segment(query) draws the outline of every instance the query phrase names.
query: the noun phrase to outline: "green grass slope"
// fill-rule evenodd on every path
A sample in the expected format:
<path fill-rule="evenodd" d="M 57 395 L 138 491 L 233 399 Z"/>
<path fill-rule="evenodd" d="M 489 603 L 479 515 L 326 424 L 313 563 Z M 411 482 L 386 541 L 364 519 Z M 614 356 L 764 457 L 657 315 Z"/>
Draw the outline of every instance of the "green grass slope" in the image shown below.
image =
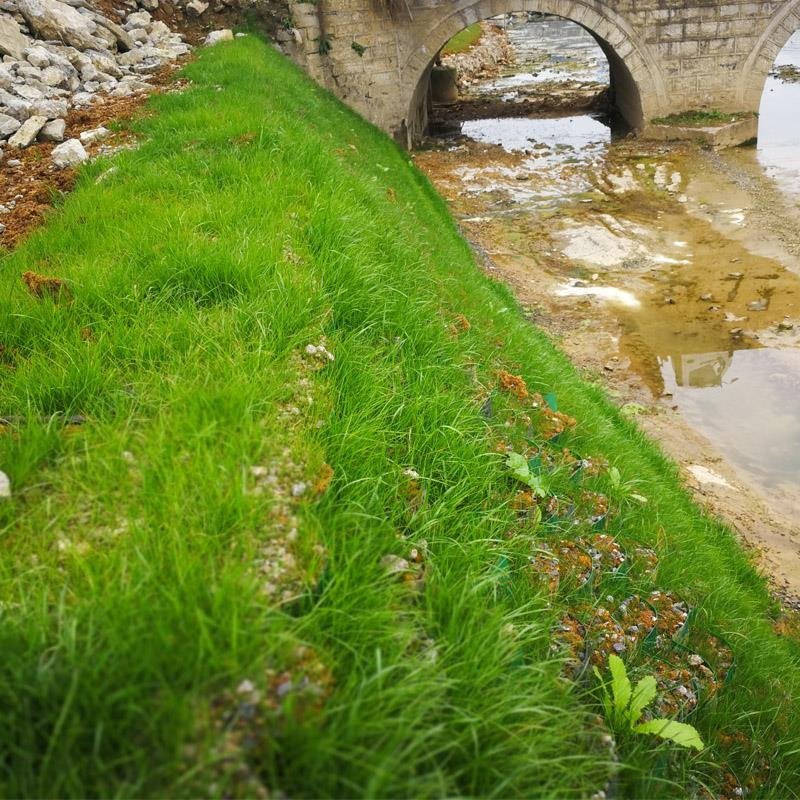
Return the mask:
<path fill-rule="evenodd" d="M 773 633 L 774 610 L 762 583 L 729 532 L 699 512 L 679 485 L 674 469 L 521 314 L 507 290 L 483 277 L 439 198 L 394 144 L 313 85 L 265 43 L 251 37 L 206 50 L 185 71 L 188 89 L 152 100 L 152 113 L 135 124 L 141 147 L 86 167 L 63 208 L 0 265 L 0 416 L 0 467 L 11 477 L 12 497 L 0 505 L 0 797 L 322 797 L 588 797 L 601 790 L 618 797 L 723 796 L 739 783 L 757 796 L 794 797 L 799 789 L 798 647 Z M 655 589 L 673 592 L 692 608 L 693 635 L 715 632 L 733 649 L 736 664 L 721 689 L 679 717 L 696 726 L 707 745 L 701 753 L 607 729 L 590 669 L 574 682 L 565 678 L 565 652 L 552 639 L 560 619 Z M 579 534 L 590 524 L 570 508 L 586 496 L 610 500 L 605 531 L 631 554 L 638 545 L 657 549 L 657 570 L 599 575 L 591 586 L 550 591 L 532 573 L 531 558 L 545 542 Z M 531 392 L 552 393 L 578 424 L 553 441 L 540 425 L 555 415 L 497 384 L 503 369 L 523 376 Z M 540 480 L 563 512 L 523 494 L 500 452 L 510 448 L 545 460 Z M 56 297 L 29 293 L 19 275 L 28 270 L 67 281 Z M 638 645 L 623 653 L 636 676 L 655 670 L 659 659 Z M 577 470 L 564 450 L 618 469 Z"/>
<path fill-rule="evenodd" d="M 476 23 L 464 29 L 449 40 L 442 49 L 443 55 L 453 55 L 468 51 L 472 47 L 479 42 L 482 34 L 481 23 Z"/>

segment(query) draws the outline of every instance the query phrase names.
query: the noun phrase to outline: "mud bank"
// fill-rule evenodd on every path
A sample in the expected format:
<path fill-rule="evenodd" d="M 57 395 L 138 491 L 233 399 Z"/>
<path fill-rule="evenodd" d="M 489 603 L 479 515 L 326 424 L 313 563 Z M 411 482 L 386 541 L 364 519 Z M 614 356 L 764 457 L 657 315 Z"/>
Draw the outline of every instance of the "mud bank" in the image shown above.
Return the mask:
<path fill-rule="evenodd" d="M 444 132 L 455 130 L 456 124 L 470 120 L 509 117 L 509 106 L 513 106 L 513 113 L 520 116 L 547 115 L 559 116 L 569 113 L 596 113 L 607 114 L 611 112 L 607 87 L 580 84 L 553 84 L 543 85 L 539 93 L 528 95 L 519 95 L 512 102 L 495 97 L 465 97 L 448 106 L 434 106 L 430 114 L 430 131 L 433 136 L 439 136 Z"/>

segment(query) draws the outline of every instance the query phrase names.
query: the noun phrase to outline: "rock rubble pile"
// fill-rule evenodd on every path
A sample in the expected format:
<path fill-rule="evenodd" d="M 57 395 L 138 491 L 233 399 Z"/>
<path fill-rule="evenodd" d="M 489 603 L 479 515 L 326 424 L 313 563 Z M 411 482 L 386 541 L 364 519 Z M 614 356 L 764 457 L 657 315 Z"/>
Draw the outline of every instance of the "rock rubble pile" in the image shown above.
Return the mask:
<path fill-rule="evenodd" d="M 158 8 L 159 0 L 126 0 L 121 7 L 108 12 L 119 16 L 114 21 L 83 0 L 0 0 L 0 146 L 10 162 L 12 151 L 25 148 L 37 141 L 63 142 L 66 129 L 66 117 L 71 109 L 87 107 L 104 97 L 126 97 L 151 90 L 149 78 L 163 66 L 187 54 L 191 49 L 180 34 L 173 31 L 163 22 L 153 19 L 150 12 Z M 81 142 L 74 138 L 58 150 L 70 155 L 53 160 L 58 165 L 73 165 L 85 159 L 86 154 Z"/>
<path fill-rule="evenodd" d="M 478 43 L 465 52 L 442 57 L 442 64 L 456 69 L 459 88 L 464 90 L 474 83 L 497 77 L 501 74 L 504 67 L 516 62 L 516 53 L 509 43 L 504 30 L 489 22 L 483 22 L 481 37 Z"/>

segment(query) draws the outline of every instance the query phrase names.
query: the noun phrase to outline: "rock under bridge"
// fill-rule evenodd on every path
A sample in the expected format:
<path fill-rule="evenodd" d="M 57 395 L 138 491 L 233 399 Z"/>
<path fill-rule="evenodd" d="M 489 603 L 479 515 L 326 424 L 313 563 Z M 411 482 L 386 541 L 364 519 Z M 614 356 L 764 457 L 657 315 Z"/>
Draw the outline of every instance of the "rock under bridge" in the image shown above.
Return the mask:
<path fill-rule="evenodd" d="M 474 22 L 513 12 L 535 12 L 556 15 L 575 22 L 591 33 L 607 56 L 610 65 L 612 101 L 632 128 L 645 132 L 652 119 L 689 110 L 714 109 L 729 112 L 757 112 L 764 85 L 777 54 L 800 25 L 800 0 L 734 2 L 699 0 L 322 0 L 291 4 L 293 30 L 283 37 L 291 54 L 318 81 L 361 114 L 408 146 L 423 134 L 427 121 L 429 76 L 438 52 L 451 37 Z"/>

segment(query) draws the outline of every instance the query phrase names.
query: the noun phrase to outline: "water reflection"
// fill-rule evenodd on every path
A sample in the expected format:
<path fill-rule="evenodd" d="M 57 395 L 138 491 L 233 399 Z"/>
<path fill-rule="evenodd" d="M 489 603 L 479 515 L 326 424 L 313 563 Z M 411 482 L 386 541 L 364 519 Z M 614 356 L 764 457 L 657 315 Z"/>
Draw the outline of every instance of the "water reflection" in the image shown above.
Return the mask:
<path fill-rule="evenodd" d="M 725 353 L 704 353 L 665 358 L 660 364 L 666 390 L 672 393 L 682 413 L 690 423 L 702 430 L 719 450 L 732 461 L 742 466 L 766 489 L 785 487 L 795 489 L 800 471 L 800 418 L 797 413 L 800 390 L 800 351 L 763 348 Z"/>
<path fill-rule="evenodd" d="M 706 388 L 722 386 L 724 378 L 733 360 L 733 352 L 723 352 L 695 353 L 674 355 L 667 358 L 667 363 L 671 366 L 676 385 L 682 387 Z"/>
<path fill-rule="evenodd" d="M 610 142 L 617 135 L 600 116 L 572 115 L 557 117 L 512 117 L 454 122 L 443 138 L 457 137 L 432 166 L 465 221 L 477 227 L 492 220 L 491 235 L 476 234 L 488 251 L 496 246 L 498 262 L 522 261 L 508 271 L 519 280 L 533 253 L 565 279 L 554 292 L 558 296 L 604 297 L 623 307 L 629 326 L 626 339 L 633 357 L 649 377 L 657 353 L 664 389 L 672 394 L 684 418 L 710 440 L 715 449 L 748 474 L 751 481 L 766 489 L 786 489 L 796 497 L 800 460 L 800 352 L 786 339 L 774 348 L 731 350 L 730 329 L 746 320 L 762 334 L 761 343 L 772 345 L 778 340 L 765 334 L 783 318 L 797 318 L 795 278 L 777 272 L 775 262 L 746 251 L 731 238 L 710 236 L 709 229 L 678 211 L 646 217 L 646 211 L 625 209 L 624 193 L 615 195 L 611 178 L 625 178 Z M 515 21 L 508 31 L 518 55 L 516 73 L 471 89 L 478 93 L 554 91 L 541 85 L 548 80 L 607 80 L 607 62 L 589 35 L 564 20 Z M 763 100 L 759 147 L 740 151 L 748 160 L 757 157 L 766 171 L 800 199 L 800 87 L 771 77 Z M 800 63 L 800 32 L 780 56 L 779 63 Z M 747 223 L 744 208 L 730 208 L 724 207 L 727 222 L 737 229 Z M 630 254 L 608 261 L 615 240 L 633 244 Z M 567 231 L 584 248 L 582 253 L 561 245 L 557 231 Z M 638 183 L 649 168 L 631 165 L 629 178 Z M 551 213 L 563 206 L 574 220 L 567 222 Z M 748 306 L 764 299 L 770 300 L 759 314 Z M 562 260 L 579 271 L 562 272 Z M 590 204 L 596 203 L 603 213 L 595 213 Z M 638 313 L 639 296 L 646 299 Z"/>
<path fill-rule="evenodd" d="M 573 148 L 576 152 L 574 156 L 582 161 L 589 160 L 604 151 L 606 144 L 611 140 L 611 128 L 598 117 L 581 115 L 543 118 L 512 117 L 464 121 L 461 125 L 461 133 L 476 141 L 499 145 L 508 151 L 526 151 L 539 144 L 562 151 Z"/>

